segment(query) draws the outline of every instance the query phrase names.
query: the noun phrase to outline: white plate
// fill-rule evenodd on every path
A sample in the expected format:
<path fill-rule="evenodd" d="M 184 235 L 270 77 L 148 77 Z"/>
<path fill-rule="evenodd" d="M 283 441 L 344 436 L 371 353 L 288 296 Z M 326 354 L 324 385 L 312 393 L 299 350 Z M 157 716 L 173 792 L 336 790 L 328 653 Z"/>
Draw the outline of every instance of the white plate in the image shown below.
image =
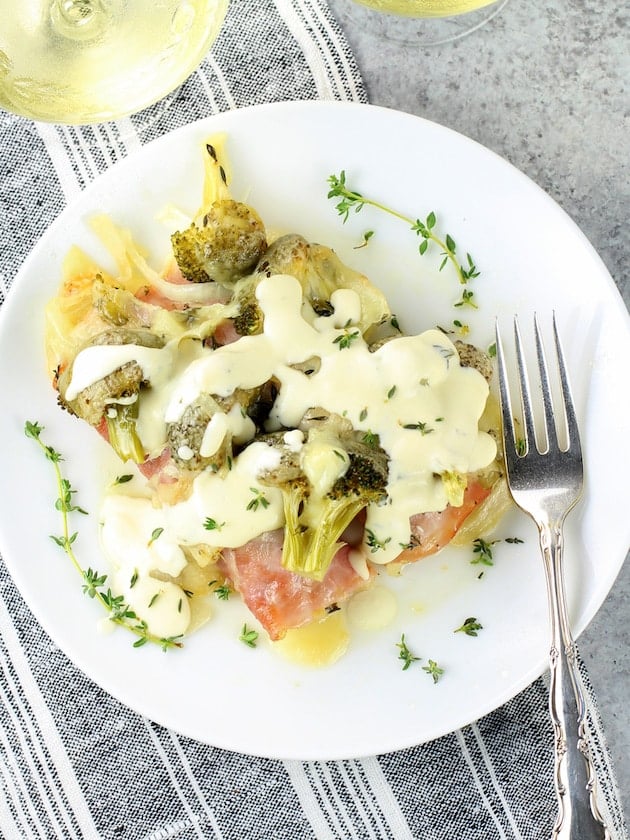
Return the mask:
<path fill-rule="evenodd" d="M 320 671 L 283 661 L 266 642 L 251 650 L 237 640 L 244 613 L 239 603 L 217 604 L 217 620 L 189 640 L 183 650 L 164 653 L 149 646 L 134 650 L 129 633 L 99 634 L 100 605 L 82 595 L 80 578 L 48 536 L 60 530 L 52 468 L 22 430 L 27 418 L 45 425 L 44 440 L 64 454 L 63 468 L 91 517 L 75 517 L 77 555 L 83 564 L 104 571 L 97 544 L 97 514 L 102 476 L 116 474 L 106 447 L 88 427 L 57 409 L 44 367 L 42 344 L 44 304 L 58 286 L 60 260 L 73 242 L 100 258 L 103 254 L 84 222 L 93 211 L 108 212 L 155 252 L 164 253 L 168 234 L 154 216 L 169 202 L 193 212 L 200 198 L 200 143 L 210 132 L 227 131 L 234 176 L 233 193 L 256 207 L 271 229 L 296 231 L 337 248 L 343 259 L 363 270 L 385 290 L 406 331 L 449 324 L 457 317 L 470 321 L 475 342 L 490 345 L 496 315 L 506 323 L 516 311 L 527 328 L 531 313 L 557 311 L 574 384 L 586 455 L 587 487 L 584 503 L 569 519 L 567 534 L 568 585 L 574 628 L 581 632 L 604 600 L 622 563 L 630 535 L 625 486 L 629 469 L 619 463 L 627 449 L 627 363 L 630 353 L 627 312 L 603 264 L 578 229 L 548 196 L 502 159 L 460 135 L 419 118 L 373 107 L 319 102 L 262 106 L 212 117 L 159 139 L 103 175 L 51 226 L 26 263 L 2 311 L 0 339 L 2 409 L 0 427 L 6 483 L 0 513 L 2 554 L 17 584 L 41 624 L 81 670 L 128 706 L 182 733 L 217 746 L 270 757 L 324 759 L 381 753 L 436 738 L 493 710 L 529 684 L 545 667 L 547 646 L 545 585 L 533 525 L 516 511 L 501 526 L 499 537 L 520 536 L 524 545 L 495 544 L 493 567 L 471 566 L 469 550 L 449 550 L 409 568 L 396 584 L 399 594 L 398 619 L 388 630 L 354 635 L 350 652 L 339 663 Z M 438 252 L 419 257 L 415 237 L 400 223 L 367 208 L 343 226 L 327 194 L 327 176 L 345 168 L 349 184 L 415 218 L 436 211 L 439 231 L 451 233 L 462 252 L 471 251 L 482 273 L 473 284 L 479 311 L 452 309 L 461 292 L 453 278 L 437 272 Z M 423 661 L 402 672 L 396 645 L 402 632 Z M 476 638 L 452 631 L 472 615 L 485 627 Z M 431 657 L 446 671 L 436 686 L 421 667 Z M 367 228 L 377 231 L 367 248 L 354 250 Z"/>

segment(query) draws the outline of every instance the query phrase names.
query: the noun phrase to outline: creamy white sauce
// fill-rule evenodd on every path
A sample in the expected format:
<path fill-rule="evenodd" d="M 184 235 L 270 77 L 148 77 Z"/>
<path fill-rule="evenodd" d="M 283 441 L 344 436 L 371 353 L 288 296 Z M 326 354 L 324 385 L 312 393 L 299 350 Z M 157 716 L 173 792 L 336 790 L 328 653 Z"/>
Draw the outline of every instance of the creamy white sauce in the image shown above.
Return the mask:
<path fill-rule="evenodd" d="M 165 418 L 166 406 L 170 399 L 172 390 L 181 375 L 193 361 L 208 352 L 199 340 L 187 338 L 174 340 L 163 349 L 164 364 L 160 371 L 159 379 L 150 379 L 150 387 L 142 389 L 142 397 L 139 403 L 139 414 L 136 424 L 137 432 L 149 456 L 156 457 L 162 452 L 167 441 L 167 426 Z"/>
<path fill-rule="evenodd" d="M 136 362 L 141 368 L 146 379 L 157 384 L 162 380 L 167 379 L 170 374 L 172 363 L 170 348 L 165 349 L 145 347 L 133 344 L 126 345 L 95 345 L 86 348 L 79 353 L 73 363 L 71 380 L 65 395 L 68 401 L 74 400 L 80 392 L 129 362 Z"/>
<path fill-rule="evenodd" d="M 377 434 L 390 459 L 386 503 L 368 507 L 367 525 L 380 547 L 364 546 L 363 553 L 373 563 L 392 561 L 410 539 L 409 517 L 419 512 L 443 510 L 449 501 L 441 475 L 448 472 L 468 473 L 488 466 L 497 454 L 494 439 L 477 427 L 488 396 L 488 384 L 476 369 L 460 367 L 456 349 L 447 336 L 437 330 L 392 339 L 371 353 L 354 323 L 361 317 L 359 297 L 351 290 L 338 290 L 331 299 L 336 312 L 330 317 L 314 317 L 305 310 L 300 283 L 290 276 L 277 275 L 261 280 L 256 293 L 264 316 L 264 332 L 211 351 L 197 342 L 183 349 L 172 343 L 161 350 L 134 347 L 94 346 L 78 355 L 71 385 L 75 392 L 134 358 L 152 384 L 140 397 L 139 435 L 158 450 L 165 438 L 166 423 L 177 422 L 187 407 L 203 393 L 228 397 L 238 388 L 254 388 L 276 376 L 281 385 L 270 419 L 270 427 L 293 429 L 308 409 L 319 406 L 348 418 L 355 429 Z M 258 482 L 258 475 L 279 465 L 278 451 L 258 441 L 245 448 L 224 476 L 206 470 L 196 478 L 189 500 L 156 510 L 148 499 L 133 500 L 133 518 L 128 498 L 118 494 L 107 497 L 103 510 L 103 541 L 107 554 L 125 578 L 136 569 L 144 581 L 140 599 L 162 587 L 151 609 L 142 609 L 134 592 L 134 607 L 144 620 L 158 622 L 156 605 L 171 603 L 178 593 L 152 578 L 152 572 L 175 568 L 184 561 L 180 545 L 240 546 L 264 532 L 284 525 L 281 492 Z M 314 485 L 325 492 L 348 467 L 348 454 L 324 437 L 306 442 L 302 432 L 288 431 L 284 441 L 300 454 L 300 463 Z M 237 403 L 228 414 L 214 415 L 203 438 L 202 454 L 214 454 L 228 434 L 243 443 L 251 438 L 255 428 Z M 315 357 L 320 365 L 309 376 L 291 367 Z M 148 535 L 156 528 L 164 528 L 158 540 L 147 547 Z M 213 531 L 203 527 L 208 517 L 218 525 Z M 185 620 L 180 611 L 173 619 L 180 623 Z M 356 567 L 364 568 L 357 556 Z"/>
<path fill-rule="evenodd" d="M 349 620 L 352 625 L 365 630 L 380 630 L 390 625 L 396 616 L 398 605 L 396 597 L 392 591 L 382 586 L 375 586 L 369 589 L 356 593 L 349 601 L 346 609 Z"/>

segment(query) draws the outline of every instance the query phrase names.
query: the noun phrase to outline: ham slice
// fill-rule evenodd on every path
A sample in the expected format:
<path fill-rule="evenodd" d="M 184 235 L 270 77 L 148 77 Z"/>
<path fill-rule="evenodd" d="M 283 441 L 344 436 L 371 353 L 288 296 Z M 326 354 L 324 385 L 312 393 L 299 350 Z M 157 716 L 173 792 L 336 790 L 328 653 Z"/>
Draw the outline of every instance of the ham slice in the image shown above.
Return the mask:
<path fill-rule="evenodd" d="M 448 506 L 442 511 L 417 514 L 410 518 L 412 547 L 405 550 L 398 556 L 394 562 L 401 565 L 412 562 L 435 553 L 446 546 L 453 538 L 465 520 L 489 495 L 491 489 L 483 485 L 478 481 L 471 480 L 465 490 L 463 504 L 459 507 Z"/>
<path fill-rule="evenodd" d="M 346 600 L 356 592 L 368 587 L 376 573 L 372 569 L 367 580 L 360 577 L 349 562 L 350 545 L 342 545 L 336 554 L 325 577 L 319 582 L 284 569 L 281 562 L 282 554 L 283 530 L 278 530 L 264 534 L 241 547 L 224 549 L 219 564 L 220 570 L 240 594 L 246 606 L 262 625 L 272 640 L 283 638 L 287 630 L 305 625 L 323 616 L 328 608 Z M 410 519 L 413 547 L 402 552 L 393 563 L 397 566 L 418 560 L 440 550 L 448 544 L 469 514 L 488 496 L 490 490 L 477 481 L 471 481 L 465 492 L 463 505 L 457 508 L 448 506 L 444 511 L 418 514 Z"/>
<path fill-rule="evenodd" d="M 219 568 L 240 594 L 247 607 L 263 626 L 272 640 L 277 640 L 283 637 L 288 629 L 297 628 L 324 616 L 327 609 L 369 585 L 371 579 L 365 580 L 355 572 L 348 559 L 350 547 L 346 545 L 340 546 L 322 582 L 285 570 L 281 565 L 283 530 L 266 533 L 239 548 L 223 550 Z"/>

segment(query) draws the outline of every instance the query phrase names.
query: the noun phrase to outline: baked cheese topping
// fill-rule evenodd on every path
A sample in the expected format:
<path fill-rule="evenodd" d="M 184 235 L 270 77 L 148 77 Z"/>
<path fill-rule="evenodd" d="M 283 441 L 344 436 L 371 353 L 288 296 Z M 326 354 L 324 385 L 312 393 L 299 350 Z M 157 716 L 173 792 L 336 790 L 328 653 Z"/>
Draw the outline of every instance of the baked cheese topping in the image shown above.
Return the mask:
<path fill-rule="evenodd" d="M 256 388 L 274 377 L 279 383 L 279 392 L 268 421 L 269 430 L 288 429 L 284 441 L 300 454 L 302 468 L 313 484 L 330 487 L 346 468 L 349 459 L 336 440 L 304 443 L 304 436 L 296 429 L 307 410 L 318 406 L 347 418 L 355 429 L 376 436 L 390 458 L 386 502 L 368 506 L 366 532 L 374 536 L 370 547 L 363 547 L 371 562 L 388 563 L 409 543 L 411 515 L 444 509 L 456 491 L 457 477 L 485 468 L 496 458 L 495 440 L 477 427 L 488 396 L 488 383 L 475 368 L 460 366 L 456 348 L 446 334 L 434 328 L 415 336 L 397 336 L 371 351 L 356 324 L 360 317 L 360 299 L 354 291 L 342 288 L 332 295 L 333 314 L 318 317 L 303 299 L 300 283 L 288 274 L 262 278 L 256 293 L 264 318 L 264 331 L 213 350 L 187 338 L 158 349 L 130 345 L 89 347 L 77 355 L 69 388 L 71 396 L 129 361 L 138 362 L 149 385 L 140 392 L 138 432 L 153 456 L 159 454 L 167 442 L 167 425 L 179 421 L 185 411 L 202 393 L 227 398 L 238 389 Z M 177 585 L 154 579 L 156 571 L 173 576 L 184 561 L 181 546 L 201 544 L 236 547 L 283 524 L 282 492 L 259 481 L 259 477 L 273 467 L 276 450 L 257 440 L 241 451 L 226 475 L 204 470 L 195 480 L 187 500 L 157 509 L 149 498 L 128 498 L 118 489 L 106 497 L 101 515 L 103 547 L 116 571 L 117 584 L 151 629 L 164 635 L 177 635 L 187 618 L 173 607 L 180 599 Z M 228 434 L 244 444 L 254 436 L 254 425 L 235 404 L 227 413 L 214 415 L 204 433 L 201 454 L 213 455 Z M 165 590 L 149 611 L 138 602 L 146 603 L 146 586 Z M 189 453 L 184 443 L 177 454 L 184 460 Z M 217 526 L 213 530 L 203 526 L 208 517 Z M 160 538 L 150 540 L 157 527 Z"/>

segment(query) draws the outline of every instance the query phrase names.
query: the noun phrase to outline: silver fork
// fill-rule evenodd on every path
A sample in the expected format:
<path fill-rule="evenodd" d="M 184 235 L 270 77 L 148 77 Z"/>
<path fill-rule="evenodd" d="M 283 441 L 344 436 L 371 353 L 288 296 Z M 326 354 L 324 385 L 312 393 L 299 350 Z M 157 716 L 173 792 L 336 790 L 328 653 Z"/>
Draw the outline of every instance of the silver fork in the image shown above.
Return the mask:
<path fill-rule="evenodd" d="M 532 517 L 538 527 L 546 577 L 551 634 L 549 655 L 550 675 L 549 709 L 555 736 L 554 778 L 558 804 L 558 812 L 552 835 L 553 840 L 610 840 L 611 836 L 598 809 L 595 797 L 595 771 L 589 755 L 585 729 L 586 711 L 577 668 L 575 643 L 572 636 L 566 601 L 563 571 L 563 526 L 566 515 L 581 497 L 583 486 L 583 461 L 576 417 L 554 313 L 553 330 L 562 398 L 559 412 L 554 412 L 548 369 L 538 322 L 535 317 L 535 338 L 543 416 L 538 428 L 544 433 L 536 436 L 532 396 L 518 320 L 514 318 L 514 332 L 523 424 L 522 434 L 517 436 L 509 391 L 506 362 L 497 322 L 496 341 L 507 485 L 516 504 Z M 558 418 L 566 436 L 566 444 L 559 444 Z"/>

